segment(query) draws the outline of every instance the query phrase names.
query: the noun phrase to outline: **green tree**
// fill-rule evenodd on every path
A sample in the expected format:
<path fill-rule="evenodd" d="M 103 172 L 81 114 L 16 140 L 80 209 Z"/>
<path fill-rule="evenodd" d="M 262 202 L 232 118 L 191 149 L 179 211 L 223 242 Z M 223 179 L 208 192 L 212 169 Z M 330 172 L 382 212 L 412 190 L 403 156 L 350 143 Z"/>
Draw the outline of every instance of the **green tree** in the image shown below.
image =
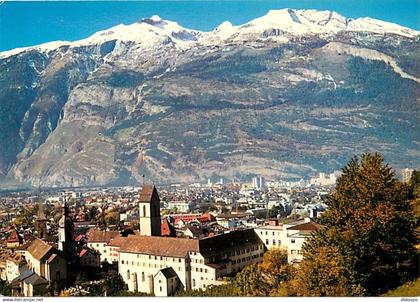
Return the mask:
<path fill-rule="evenodd" d="M 102 292 L 106 292 L 107 296 L 114 296 L 119 294 L 117 293 L 127 289 L 125 284 L 121 276 L 118 272 L 114 271 L 109 271 L 103 274 Z"/>
<path fill-rule="evenodd" d="M 98 211 L 96 207 L 91 207 L 87 212 L 86 216 L 86 220 L 89 221 L 96 221 L 96 217 L 98 213 Z"/>
<path fill-rule="evenodd" d="M 7 283 L 6 281 L 0 280 L 0 294 L 4 296 L 11 296 L 12 292 L 12 288 L 11 284 Z"/>
<path fill-rule="evenodd" d="M 392 170 L 383 160 L 382 155 L 376 154 L 364 153 L 360 160 L 356 157 L 349 162 L 337 182 L 336 189 L 326 200 L 328 208 L 319 221 L 325 227 L 308 240 L 304 247 L 304 259 L 296 286 L 302 289 L 300 295 L 378 295 L 395 287 L 410 277 L 416 254 L 415 247 L 417 240 L 415 233 L 415 223 L 409 188 L 396 179 Z M 324 280 L 326 276 L 331 278 Z M 335 255 L 332 259 L 330 255 Z M 328 263 L 333 260 L 333 264 Z"/>

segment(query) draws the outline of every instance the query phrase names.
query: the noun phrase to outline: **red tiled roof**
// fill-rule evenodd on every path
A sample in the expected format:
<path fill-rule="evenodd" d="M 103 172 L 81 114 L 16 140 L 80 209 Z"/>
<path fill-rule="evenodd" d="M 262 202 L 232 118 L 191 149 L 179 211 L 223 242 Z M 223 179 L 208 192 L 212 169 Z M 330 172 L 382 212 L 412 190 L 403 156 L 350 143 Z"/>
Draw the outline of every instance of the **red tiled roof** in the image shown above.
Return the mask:
<path fill-rule="evenodd" d="M 90 230 L 88 234 L 88 242 L 92 243 L 93 242 L 103 242 L 108 243 L 114 238 L 120 235 L 119 231 L 106 231 L 94 230 Z"/>
<path fill-rule="evenodd" d="M 21 237 L 15 229 L 11 232 L 11 233 L 8 239 L 7 238 L 7 242 L 12 243 L 18 242 L 22 242 L 22 238 Z"/>
<path fill-rule="evenodd" d="M 202 223 L 206 222 L 210 222 L 214 220 L 214 218 L 211 214 L 207 213 L 205 214 L 187 214 L 173 215 L 171 216 L 175 218 L 175 224 L 179 223 L 181 220 L 185 222 L 189 222 L 197 220 L 198 221 Z"/>
<path fill-rule="evenodd" d="M 79 235 L 75 238 L 75 242 L 76 240 L 77 242 L 82 240 L 84 237 L 84 236 L 85 235 L 81 234 Z"/>
<path fill-rule="evenodd" d="M 300 224 L 287 228 L 287 230 L 291 230 L 306 231 L 318 231 L 321 227 L 322 226 L 318 224 L 311 220 L 312 221 L 310 221 L 306 223 Z"/>
<path fill-rule="evenodd" d="M 118 236 L 111 239 L 111 240 L 108 244 L 108 246 L 120 247 L 121 245 L 127 237 Z"/>
<path fill-rule="evenodd" d="M 176 236 L 176 232 L 172 225 L 169 222 L 166 218 L 162 220 L 161 227 L 161 236 L 174 237 Z"/>
<path fill-rule="evenodd" d="M 179 238 L 166 237 L 150 236 L 145 236 L 129 235 L 123 242 L 120 248 L 120 252 L 128 252 L 152 255 L 160 256 L 179 257 L 185 257 L 189 251 L 199 252 L 199 244 L 198 240 Z"/>

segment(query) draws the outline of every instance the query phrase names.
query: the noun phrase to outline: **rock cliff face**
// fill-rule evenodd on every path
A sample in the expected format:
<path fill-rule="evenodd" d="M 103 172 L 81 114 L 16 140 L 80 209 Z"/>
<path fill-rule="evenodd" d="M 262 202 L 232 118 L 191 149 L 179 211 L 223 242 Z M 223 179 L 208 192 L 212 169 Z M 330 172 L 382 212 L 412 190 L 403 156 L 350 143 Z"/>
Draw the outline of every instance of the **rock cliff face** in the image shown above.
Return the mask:
<path fill-rule="evenodd" d="M 394 167 L 419 166 L 418 115 L 420 79 L 420 37 L 418 32 L 392 24 L 367 18 L 351 20 L 332 12 L 283 10 L 275 11 L 241 26 L 233 26 L 227 21 L 210 33 L 186 29 L 173 22 L 162 20 L 156 16 L 131 25 L 120 25 L 77 42 L 57 42 L 0 53 L 0 182 L 6 179 L 41 186 L 71 186 L 121 184 L 141 181 L 141 175 L 155 182 L 175 182 L 201 180 L 214 175 L 240 180 L 254 174 L 263 175 L 270 179 L 281 177 L 301 177 L 317 171 L 328 171 L 340 168 L 353 155 L 368 150 L 381 152 Z"/>

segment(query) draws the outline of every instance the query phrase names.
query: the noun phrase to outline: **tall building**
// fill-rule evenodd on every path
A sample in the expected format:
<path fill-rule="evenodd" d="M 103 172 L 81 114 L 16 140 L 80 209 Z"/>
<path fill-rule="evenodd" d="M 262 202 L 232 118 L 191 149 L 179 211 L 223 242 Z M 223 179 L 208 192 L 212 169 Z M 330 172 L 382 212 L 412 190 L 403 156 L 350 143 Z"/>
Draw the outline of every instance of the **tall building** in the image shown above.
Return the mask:
<path fill-rule="evenodd" d="M 252 186 L 257 189 L 262 189 L 265 185 L 265 181 L 264 177 L 258 176 L 260 177 L 253 177 L 252 180 Z"/>
<path fill-rule="evenodd" d="M 408 183 L 411 179 L 412 175 L 414 171 L 413 169 L 406 168 L 401 171 L 402 176 L 402 180 L 404 183 Z"/>
<path fill-rule="evenodd" d="M 47 229 L 46 224 L 47 220 L 44 211 L 44 204 L 41 203 L 39 206 L 38 212 L 37 213 L 37 217 L 35 223 L 35 230 L 37 233 L 37 237 L 43 240 L 45 240 L 47 236 Z"/>
<path fill-rule="evenodd" d="M 161 227 L 160 204 L 160 199 L 155 186 L 153 185 L 145 185 L 140 193 L 139 202 L 139 215 L 140 235 L 149 236 L 161 236 Z"/>
<path fill-rule="evenodd" d="M 69 208 L 66 201 L 63 208 L 63 217 L 59 220 L 58 241 L 58 246 L 59 250 L 63 252 L 66 259 L 70 260 L 74 258 L 76 254 L 76 245 L 74 239 L 74 225 L 72 220 L 69 214 Z"/>

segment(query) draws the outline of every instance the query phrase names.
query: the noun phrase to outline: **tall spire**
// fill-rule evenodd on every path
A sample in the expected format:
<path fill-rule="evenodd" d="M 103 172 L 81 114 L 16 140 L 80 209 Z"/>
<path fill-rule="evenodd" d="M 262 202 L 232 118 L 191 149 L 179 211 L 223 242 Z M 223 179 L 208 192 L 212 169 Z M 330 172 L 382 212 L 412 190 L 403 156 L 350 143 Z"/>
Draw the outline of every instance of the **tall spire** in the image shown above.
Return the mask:
<path fill-rule="evenodd" d="M 47 220 L 45 215 L 44 208 L 44 203 L 40 203 L 39 206 L 37 214 L 37 216 L 36 220 L 39 221 L 45 221 Z"/>

